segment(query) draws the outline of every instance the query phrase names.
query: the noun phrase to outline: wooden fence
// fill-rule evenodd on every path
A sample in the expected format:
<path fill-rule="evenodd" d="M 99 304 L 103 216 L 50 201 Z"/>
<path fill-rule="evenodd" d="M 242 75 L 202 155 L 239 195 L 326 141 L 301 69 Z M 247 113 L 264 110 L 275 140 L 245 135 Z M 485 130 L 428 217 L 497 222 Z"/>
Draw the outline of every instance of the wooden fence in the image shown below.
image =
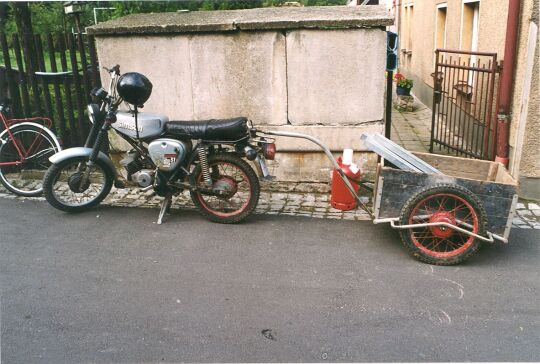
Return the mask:
<path fill-rule="evenodd" d="M 9 97 L 12 102 L 12 117 L 48 116 L 53 122 L 53 130 L 62 141 L 65 147 L 82 145 L 89 130 L 88 120 L 85 116 L 86 105 L 91 101 L 90 92 L 92 88 L 100 85 L 99 71 L 94 38 L 86 35 L 69 33 L 65 34 L 14 34 L 10 36 L 0 33 L 0 98 Z"/>

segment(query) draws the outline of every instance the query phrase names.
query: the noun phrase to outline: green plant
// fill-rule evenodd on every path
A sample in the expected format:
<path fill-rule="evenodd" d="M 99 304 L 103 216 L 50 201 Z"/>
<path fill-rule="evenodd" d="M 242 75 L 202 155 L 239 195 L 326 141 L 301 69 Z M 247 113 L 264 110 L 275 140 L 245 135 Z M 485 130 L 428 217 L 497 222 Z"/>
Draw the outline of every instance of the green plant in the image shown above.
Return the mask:
<path fill-rule="evenodd" d="M 394 76 L 394 80 L 399 88 L 400 87 L 407 89 L 411 89 L 413 86 L 413 80 L 411 79 L 406 78 L 403 74 L 399 73 L 396 73 Z"/>

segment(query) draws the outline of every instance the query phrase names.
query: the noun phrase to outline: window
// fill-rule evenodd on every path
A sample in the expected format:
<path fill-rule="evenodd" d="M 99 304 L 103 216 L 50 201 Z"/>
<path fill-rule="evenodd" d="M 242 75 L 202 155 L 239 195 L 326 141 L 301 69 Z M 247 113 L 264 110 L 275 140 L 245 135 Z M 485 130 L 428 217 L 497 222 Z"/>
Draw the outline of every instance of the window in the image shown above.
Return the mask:
<path fill-rule="evenodd" d="M 413 39 L 412 28 L 414 23 L 413 19 L 414 13 L 414 8 L 412 4 L 404 5 L 403 11 L 402 30 L 402 35 L 401 39 L 402 45 L 402 52 L 410 56 L 412 53 L 412 37 Z"/>
<path fill-rule="evenodd" d="M 435 49 L 440 48 L 446 48 L 446 30 L 447 8 L 447 4 L 439 4 L 436 9 L 435 36 Z"/>
<path fill-rule="evenodd" d="M 409 9 L 408 16 L 408 34 L 407 32 L 408 40 L 408 49 L 411 53 L 412 52 L 412 48 L 413 38 L 412 30 L 414 22 L 414 8 L 412 5 L 407 8 Z"/>
<path fill-rule="evenodd" d="M 478 47 L 478 40 L 479 18 L 479 11 L 480 1 L 463 0 L 462 19 L 461 44 L 461 50 L 470 51 L 477 51 Z"/>
<path fill-rule="evenodd" d="M 479 13 L 480 1 L 476 0 L 463 0 L 462 17 L 461 46 L 461 50 L 474 52 L 478 50 L 478 41 L 479 19 Z M 467 72 L 468 75 L 466 83 L 472 87 L 474 83 L 473 72 Z M 468 61 L 469 65 L 475 65 L 477 62 L 477 55 L 471 55 Z"/>

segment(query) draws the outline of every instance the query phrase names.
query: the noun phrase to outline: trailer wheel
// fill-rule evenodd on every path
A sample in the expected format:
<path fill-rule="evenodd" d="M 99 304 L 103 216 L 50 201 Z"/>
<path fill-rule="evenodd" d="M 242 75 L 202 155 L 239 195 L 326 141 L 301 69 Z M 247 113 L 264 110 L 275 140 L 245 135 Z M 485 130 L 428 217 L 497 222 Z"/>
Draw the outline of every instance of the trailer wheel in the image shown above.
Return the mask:
<path fill-rule="evenodd" d="M 425 223 L 444 222 L 454 225 L 479 235 L 485 235 L 487 220 L 487 215 L 482 203 L 472 192 L 465 188 L 451 184 L 446 184 L 426 188 L 411 197 L 405 204 L 401 211 L 400 220 L 400 225 L 421 224 Z M 481 241 L 465 233 L 443 226 L 431 226 L 429 227 L 417 227 L 400 230 L 402 241 L 409 253 L 415 258 L 423 262 L 436 265 L 451 265 L 460 263 L 469 258 L 481 247 Z"/>

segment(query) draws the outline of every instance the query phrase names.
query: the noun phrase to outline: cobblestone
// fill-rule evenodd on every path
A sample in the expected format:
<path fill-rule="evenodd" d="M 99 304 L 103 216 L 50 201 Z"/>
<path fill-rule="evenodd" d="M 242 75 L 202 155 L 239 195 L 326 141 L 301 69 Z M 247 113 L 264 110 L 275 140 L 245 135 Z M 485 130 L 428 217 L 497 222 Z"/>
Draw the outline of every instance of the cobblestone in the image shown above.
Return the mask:
<path fill-rule="evenodd" d="M 289 192 L 289 193 L 265 191 L 263 190 L 260 195 L 259 202 L 254 214 L 299 216 L 328 219 L 359 220 L 370 220 L 369 214 L 360 209 L 343 211 L 332 208 L 328 200 L 328 194 L 306 193 Z M 162 201 L 161 197 L 148 193 L 140 193 L 138 188 L 117 189 L 113 187 L 109 195 L 101 204 L 112 206 L 147 208 L 159 209 Z M 520 200 L 517 205 L 516 212 L 512 222 L 513 228 L 532 229 L 540 229 L 540 209 L 537 203 Z M 192 202 L 188 190 L 173 198 L 172 210 L 194 210 L 195 207 Z M 0 198 L 25 200 L 30 198 L 15 196 L 0 186 Z M 44 200 L 43 196 L 30 199 Z"/>
<path fill-rule="evenodd" d="M 328 196 L 325 194 L 288 192 L 290 193 L 262 191 L 255 214 L 281 215 L 354 220 L 370 220 L 369 214 L 361 210 L 354 210 L 343 212 L 332 208 L 328 201 Z M 138 188 L 117 189 L 113 187 L 109 195 L 101 204 L 112 206 L 148 208 L 160 209 L 162 198 L 151 193 L 140 193 Z M 173 203 L 171 208 L 174 210 L 191 210 L 195 209 L 188 191 L 186 191 L 173 198 Z M 4 198 L 24 200 L 29 198 L 12 195 L 0 185 L 0 198 Z M 44 197 L 37 197 L 38 200 L 44 200 Z"/>
<path fill-rule="evenodd" d="M 524 200 L 520 200 L 516 206 L 516 214 L 512 222 L 514 228 L 515 227 L 526 229 L 540 229 L 540 211 L 539 207 L 537 203 L 531 202 Z"/>

